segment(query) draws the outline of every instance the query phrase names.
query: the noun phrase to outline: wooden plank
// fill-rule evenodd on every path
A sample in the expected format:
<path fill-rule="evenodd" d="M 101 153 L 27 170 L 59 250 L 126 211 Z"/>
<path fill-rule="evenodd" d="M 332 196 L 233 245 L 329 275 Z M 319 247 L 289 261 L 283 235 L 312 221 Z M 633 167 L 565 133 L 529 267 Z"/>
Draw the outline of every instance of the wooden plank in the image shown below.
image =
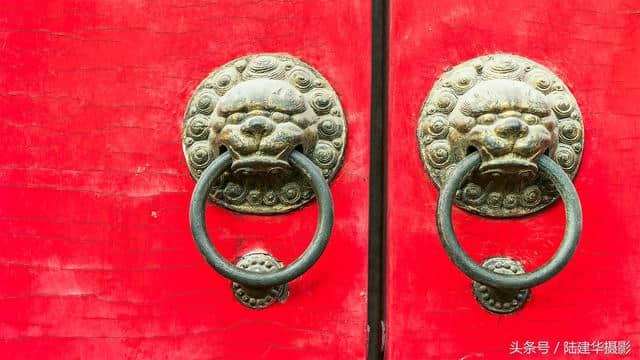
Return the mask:
<path fill-rule="evenodd" d="M 321 359 L 363 358 L 366 351 L 368 163 L 370 64 L 370 3 L 362 2 L 272 1 L 108 1 L 50 0 L 30 2 L 3 2 L 0 8 L 0 130 L 4 142 L 0 157 L 0 300 L 0 353 L 23 359 L 60 358 L 238 359 L 242 358 Z M 345 165 L 331 185 L 336 215 L 332 239 L 324 255 L 311 270 L 290 285 L 291 296 L 285 302 L 261 311 L 248 310 L 234 300 L 229 284 L 204 262 L 191 238 L 188 221 L 188 205 L 194 184 L 184 163 L 181 145 L 182 114 L 194 88 L 211 70 L 237 57 L 260 52 L 287 52 L 309 63 L 324 75 L 340 95 L 349 126 Z M 258 247 L 267 250 L 289 264 L 306 248 L 315 228 L 316 204 L 287 215 L 267 217 L 237 215 L 212 205 L 208 209 L 208 225 L 221 252 L 230 260 Z"/>
<path fill-rule="evenodd" d="M 486 1 L 474 0 L 430 1 L 395 0 L 390 4 L 390 89 L 388 147 L 389 181 L 388 186 L 387 359 L 509 359 L 511 341 L 548 341 L 553 349 L 559 341 L 559 358 L 563 358 L 564 341 L 630 341 L 634 353 L 640 342 L 640 280 L 636 270 L 640 264 L 640 239 L 636 225 L 639 212 L 637 206 L 640 175 L 636 150 L 639 134 L 640 60 L 640 8 L 635 1 Z M 448 260 L 439 240 L 435 222 L 437 190 L 423 168 L 419 156 L 415 133 L 420 107 L 435 81 L 446 68 L 475 57 L 496 52 L 512 53 L 527 57 L 548 67 L 563 79 L 575 96 L 583 114 L 585 129 L 584 156 L 575 183 L 582 202 L 584 217 L 583 234 L 575 257 L 559 275 L 533 290 L 532 297 L 522 310 L 511 316 L 498 316 L 487 312 L 472 298 L 471 281 Z M 561 239 L 564 226 L 563 205 L 557 203 L 549 209 L 530 217 L 514 220 L 490 220 L 454 208 L 454 227 L 465 249 L 478 261 L 490 256 L 507 255 L 523 261 L 528 270 L 540 267 L 553 254 Z M 521 358 L 547 358 L 539 353 Z"/>

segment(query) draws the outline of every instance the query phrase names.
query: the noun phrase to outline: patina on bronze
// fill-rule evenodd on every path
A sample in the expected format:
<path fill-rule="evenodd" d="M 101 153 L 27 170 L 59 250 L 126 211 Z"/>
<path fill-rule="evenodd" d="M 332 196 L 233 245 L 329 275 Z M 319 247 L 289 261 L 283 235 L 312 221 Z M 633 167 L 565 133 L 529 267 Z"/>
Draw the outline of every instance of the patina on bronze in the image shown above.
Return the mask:
<path fill-rule="evenodd" d="M 273 304 L 278 301 L 283 303 L 288 295 L 288 285 L 284 284 L 270 287 L 250 287 L 236 282 L 232 282 L 232 290 L 236 299 L 241 303 L 246 306 L 253 309 L 263 309 Z M 265 252 L 253 252 L 244 255 L 237 260 L 236 267 L 252 272 L 259 273 L 266 273 L 275 271 L 282 268 L 284 265 L 270 254 Z"/>
<path fill-rule="evenodd" d="M 566 266 L 576 250 L 582 228 L 582 213 L 580 201 L 572 182 L 560 166 L 544 154 L 537 160 L 537 166 L 541 172 L 547 174 L 558 191 L 565 204 L 566 226 L 563 239 L 553 257 L 541 267 L 531 272 L 524 272 L 524 268 L 520 269 L 512 258 L 508 268 L 515 264 L 513 272 L 494 271 L 498 266 L 491 267 L 492 263 L 485 263 L 486 267 L 478 265 L 462 248 L 454 232 L 451 220 L 452 205 L 457 191 L 472 171 L 482 165 L 481 155 L 476 152 L 464 158 L 453 170 L 448 180 L 440 191 L 436 211 L 437 226 L 441 242 L 447 254 L 454 264 L 464 273 L 476 282 L 492 288 L 483 294 L 478 286 L 474 285 L 474 291 L 476 298 L 481 299 L 480 303 L 488 310 L 497 313 L 510 313 L 520 308 L 522 304 L 518 303 L 507 309 L 502 308 L 507 300 L 524 300 L 517 298 L 518 294 L 515 290 L 528 289 L 547 281 L 557 274 Z M 499 300 L 501 305 L 499 310 L 496 304 Z M 506 265 L 507 261 L 499 262 Z"/>
<path fill-rule="evenodd" d="M 189 217 L 192 235 L 200 252 L 213 269 L 221 275 L 236 283 L 241 284 L 244 289 L 241 296 L 238 291 L 240 287 L 232 287 L 234 294 L 244 305 L 256 308 L 263 308 L 275 302 L 275 297 L 266 300 L 273 288 L 277 289 L 300 276 L 314 265 L 324 251 L 328 243 L 333 225 L 333 200 L 328 186 L 319 168 L 308 158 L 294 149 L 289 156 L 289 162 L 310 184 L 318 201 L 318 218 L 316 231 L 310 244 L 300 257 L 290 264 L 283 267 L 277 266 L 267 267 L 267 259 L 257 260 L 253 257 L 246 268 L 243 258 L 239 260 L 237 266 L 232 264 L 221 255 L 211 241 L 206 228 L 205 217 L 205 209 L 210 188 L 216 179 L 232 167 L 233 158 L 229 152 L 223 153 L 210 164 L 204 171 L 195 186 L 190 204 Z M 252 303 L 251 299 L 256 300 Z"/>
<path fill-rule="evenodd" d="M 422 108 L 417 129 L 417 136 L 421 158 L 428 173 L 440 189 L 447 182 L 455 166 L 470 153 L 477 152 L 481 155 L 481 164 L 465 181 L 457 193 L 455 201 L 462 208 L 481 215 L 496 217 L 524 216 L 542 210 L 559 196 L 549 177 L 538 169 L 536 160 L 545 153 L 557 163 L 568 176 L 575 177 L 582 155 L 584 130 L 580 111 L 574 97 L 563 82 L 547 68 L 523 57 L 507 54 L 494 54 L 469 60 L 445 72 L 434 85 Z"/>
<path fill-rule="evenodd" d="M 502 314 L 507 314 L 512 313 L 522 308 L 525 304 L 530 294 L 530 289 L 508 289 L 491 287 L 475 281 L 473 281 L 472 286 L 473 293 L 475 298 L 484 308 L 493 313 Z M 511 275 L 524 274 L 525 270 L 521 263 L 514 259 L 504 256 L 499 257 L 492 257 L 487 259 L 482 263 L 482 267 L 500 274 Z"/>
<path fill-rule="evenodd" d="M 197 181 L 192 197 L 189 216 L 192 234 L 201 253 L 216 272 L 233 281 L 232 290 L 237 300 L 246 306 L 256 309 L 264 308 L 287 296 L 287 283 L 307 271 L 319 258 L 328 243 L 333 223 L 333 204 L 327 181 L 331 180 L 338 170 L 342 162 L 346 137 L 346 124 L 338 96 L 325 79 L 309 65 L 287 54 L 257 54 L 236 59 L 214 71 L 200 84 L 187 107 L 182 138 L 185 157 L 191 174 Z M 296 209 L 311 200 L 315 193 L 318 200 L 319 212 L 317 230 L 312 241 L 300 258 L 285 267 L 271 255 L 265 252 L 250 253 L 240 258 L 235 266 L 222 257 L 210 241 L 205 225 L 204 214 L 207 197 L 234 211 L 252 214 L 276 214 Z"/>
<path fill-rule="evenodd" d="M 287 54 L 257 54 L 236 59 L 215 70 L 204 79 L 191 98 L 185 113 L 182 139 L 185 158 L 192 177 L 197 180 L 213 160 L 226 151 L 234 158 L 231 167 L 217 178 L 210 189 L 211 199 L 218 204 L 235 211 L 253 214 L 274 214 L 288 212 L 312 200 L 313 192 L 305 177 L 292 169 L 288 159 L 294 149 L 304 153 L 320 170 L 327 182 L 333 178 L 341 165 L 344 155 L 346 136 L 346 124 L 339 98 L 328 82 L 309 65 Z"/>

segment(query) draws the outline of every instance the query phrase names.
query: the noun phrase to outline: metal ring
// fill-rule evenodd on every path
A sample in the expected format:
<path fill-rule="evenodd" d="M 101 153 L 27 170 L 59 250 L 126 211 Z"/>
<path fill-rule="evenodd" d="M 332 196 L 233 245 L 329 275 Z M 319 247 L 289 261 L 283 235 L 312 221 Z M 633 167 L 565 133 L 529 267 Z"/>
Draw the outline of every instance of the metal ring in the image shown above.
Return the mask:
<path fill-rule="evenodd" d="M 550 260 L 541 267 L 535 271 L 516 275 L 507 275 L 495 273 L 480 266 L 466 253 L 459 243 L 454 232 L 451 219 L 452 206 L 456 192 L 468 174 L 482 162 L 478 153 L 473 153 L 462 160 L 454 169 L 448 181 L 439 194 L 436 216 L 439 235 L 448 256 L 461 271 L 474 280 L 485 285 L 505 289 L 524 289 L 533 287 L 550 279 L 565 267 L 575 252 L 579 239 L 582 227 L 582 213 L 580 201 L 572 182 L 563 170 L 553 161 L 549 157 L 542 155 L 538 163 L 540 170 L 549 175 L 565 203 L 566 225 L 563 239 L 556 252 Z"/>
<path fill-rule="evenodd" d="M 205 207 L 211 185 L 217 177 L 230 167 L 232 160 L 231 155 L 227 152 L 219 156 L 206 168 L 197 182 L 192 196 L 189 213 L 190 224 L 193 237 L 201 253 L 212 267 L 221 275 L 235 282 L 251 287 L 269 287 L 281 285 L 291 281 L 306 272 L 319 258 L 327 246 L 333 224 L 333 201 L 328 185 L 320 171 L 314 163 L 304 155 L 297 151 L 292 151 L 289 159 L 292 165 L 303 173 L 309 181 L 318 200 L 319 214 L 316 231 L 310 244 L 301 256 L 292 263 L 285 267 L 269 273 L 258 273 L 246 271 L 235 266 L 226 260 L 211 243 L 205 224 Z"/>

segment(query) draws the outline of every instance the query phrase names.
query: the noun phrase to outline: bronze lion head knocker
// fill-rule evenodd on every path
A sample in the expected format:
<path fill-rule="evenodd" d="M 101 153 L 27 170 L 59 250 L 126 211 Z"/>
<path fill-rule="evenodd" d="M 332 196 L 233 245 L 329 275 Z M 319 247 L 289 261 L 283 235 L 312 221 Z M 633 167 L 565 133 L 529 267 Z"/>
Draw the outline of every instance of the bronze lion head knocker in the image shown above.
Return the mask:
<path fill-rule="evenodd" d="M 294 149 L 308 156 L 321 170 L 326 180 L 330 181 L 338 171 L 343 159 L 346 139 L 346 123 L 338 95 L 324 78 L 309 65 L 287 54 L 259 54 L 244 57 L 231 61 L 209 74 L 196 90 L 187 108 L 183 133 L 183 151 L 192 176 L 197 180 L 202 171 L 223 152 L 228 151 L 233 159 L 231 169 L 223 174 L 211 188 L 211 199 L 221 205 L 236 211 L 258 214 L 271 214 L 287 212 L 301 206 L 312 199 L 313 191 L 300 173 L 292 170 L 288 157 Z"/>
<path fill-rule="evenodd" d="M 546 154 L 556 161 L 570 177 L 575 176 L 582 154 L 583 130 L 581 114 L 575 99 L 564 83 L 548 69 L 530 60 L 511 54 L 496 54 L 472 59 L 446 71 L 437 81 L 423 105 L 417 129 L 417 136 L 424 167 L 439 188 L 444 184 L 455 165 L 472 152 L 480 152 L 481 164 L 466 180 L 456 197 L 456 203 L 461 207 L 475 213 L 496 217 L 520 216 L 535 212 L 551 204 L 558 196 L 549 178 L 538 171 L 537 161 L 541 155 Z"/>

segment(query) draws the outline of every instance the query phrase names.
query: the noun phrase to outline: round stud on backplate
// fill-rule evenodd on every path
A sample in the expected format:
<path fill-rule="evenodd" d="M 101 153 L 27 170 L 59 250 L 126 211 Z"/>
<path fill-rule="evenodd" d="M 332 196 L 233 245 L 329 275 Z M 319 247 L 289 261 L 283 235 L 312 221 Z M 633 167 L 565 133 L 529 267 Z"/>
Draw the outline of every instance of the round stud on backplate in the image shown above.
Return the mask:
<path fill-rule="evenodd" d="M 456 195 L 456 204 L 464 209 L 480 215 L 495 217 L 510 217 L 523 216 L 537 212 L 555 201 L 559 195 L 547 175 L 538 171 L 537 161 L 542 154 L 546 154 L 556 162 L 570 178 L 575 177 L 583 154 L 584 132 L 582 116 L 575 98 L 562 80 L 546 67 L 526 58 L 509 54 L 493 54 L 472 59 L 445 71 L 435 83 L 422 107 L 416 131 L 420 154 L 425 169 L 438 187 L 442 188 L 456 165 L 472 152 L 479 151 L 482 161 L 481 165 L 469 175 Z"/>
<path fill-rule="evenodd" d="M 315 196 L 304 175 L 292 168 L 287 160 L 294 149 L 303 152 L 319 168 L 328 183 L 332 180 L 343 162 L 347 131 L 345 117 L 339 97 L 325 78 L 308 64 L 287 54 L 256 54 L 235 59 L 210 73 L 197 87 L 186 108 L 183 125 L 182 144 L 186 162 L 192 177 L 197 180 L 205 169 L 224 151 L 228 151 L 234 160 L 231 166 L 210 188 L 211 200 L 222 206 L 238 212 L 254 214 L 276 214 L 291 211 L 309 202 Z"/>
<path fill-rule="evenodd" d="M 259 288 L 248 287 L 232 281 L 232 290 L 236 299 L 241 303 L 246 306 L 253 309 L 262 309 L 267 307 L 278 301 L 283 302 L 288 295 L 288 287 L 286 284 L 273 287 Z M 260 273 L 265 273 L 272 272 L 283 267 L 282 263 L 276 260 L 271 254 L 256 252 L 244 255 L 238 259 L 236 266 L 244 270 Z"/>
<path fill-rule="evenodd" d="M 474 281 L 472 284 L 473 293 L 477 301 L 487 310 L 493 313 L 502 314 L 510 314 L 522 308 L 526 302 L 530 294 L 530 289 L 524 289 L 515 290 L 505 289 L 499 289 L 484 285 Z M 525 273 L 524 267 L 517 261 L 508 257 L 493 257 L 484 261 L 482 266 L 497 273 L 509 275 L 521 274 Z"/>

